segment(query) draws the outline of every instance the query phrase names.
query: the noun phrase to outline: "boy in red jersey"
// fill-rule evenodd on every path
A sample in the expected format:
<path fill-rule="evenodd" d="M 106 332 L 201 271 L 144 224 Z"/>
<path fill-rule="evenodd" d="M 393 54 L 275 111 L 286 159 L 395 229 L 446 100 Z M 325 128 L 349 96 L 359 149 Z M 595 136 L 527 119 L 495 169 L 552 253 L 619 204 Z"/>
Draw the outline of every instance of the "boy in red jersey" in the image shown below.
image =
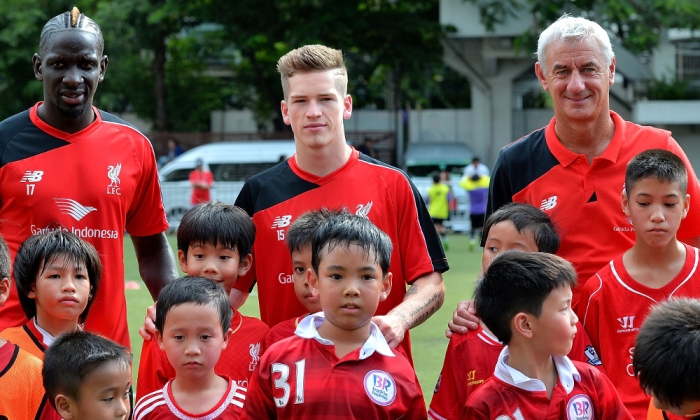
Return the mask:
<path fill-rule="evenodd" d="M 86 319 L 99 288 L 102 266 L 98 253 L 92 245 L 73 234 L 59 229 L 31 236 L 21 245 L 14 262 L 14 275 L 19 301 L 26 316 L 29 320 L 25 325 L 6 329 L 0 333 L 0 337 L 17 345 L 42 360 L 45 350 L 60 334 L 81 329 Z"/>
<path fill-rule="evenodd" d="M 476 287 L 475 300 L 477 311 L 484 323 L 500 341 L 506 344 L 499 357 L 493 376 L 474 392 L 463 407 L 461 418 L 473 420 L 505 418 L 518 419 L 552 418 L 561 419 L 632 419 L 607 377 L 598 370 L 585 363 L 571 361 L 566 355 L 571 349 L 576 329 L 577 317 L 571 308 L 572 290 L 576 283 L 576 274 L 570 263 L 555 255 L 543 253 L 526 253 L 516 249 L 499 255 L 486 270 Z"/>
<path fill-rule="evenodd" d="M 700 362 L 698 351 L 700 344 L 700 301 L 686 298 L 675 298 L 655 305 L 642 326 L 637 337 L 633 361 L 634 370 L 642 389 L 651 396 L 653 405 L 649 408 L 648 420 L 700 419 Z"/>
<path fill-rule="evenodd" d="M 481 322 L 476 330 L 471 330 L 466 334 L 455 334 L 451 337 L 441 372 L 429 408 L 428 417 L 433 420 L 440 420 L 458 416 L 464 404 L 472 393 L 487 379 L 492 375 L 503 345 Z M 482 271 L 486 269 L 497 255 L 508 250 L 516 249 L 528 252 L 538 252 L 555 253 L 559 246 L 560 238 L 548 215 L 536 208 L 527 204 L 511 203 L 505 205 L 491 215 L 484 226 L 485 246 L 482 256 Z M 601 362 L 582 327 L 577 323 L 578 332 L 574 338 L 572 348 L 568 355 L 573 360 L 589 363 L 594 366 L 601 366 Z"/>
<path fill-rule="evenodd" d="M 214 368 L 232 336 L 231 323 L 233 312 L 227 295 L 221 287 L 210 280 L 199 277 L 183 277 L 172 282 L 161 292 L 156 310 L 156 336 L 159 347 L 165 352 L 176 373 L 175 378 L 170 380 L 160 389 L 140 397 L 134 411 L 134 418 L 144 420 L 171 419 L 238 419 L 242 415 L 246 389 L 237 385 L 230 377 L 217 375 Z"/>
<path fill-rule="evenodd" d="M 178 257 L 182 271 L 188 275 L 206 278 L 222 285 L 227 295 L 238 278 L 249 270 L 252 260 L 251 249 L 255 236 L 255 229 L 253 223 L 245 212 L 237 207 L 217 201 L 213 201 L 193 207 L 183 217 L 177 232 Z M 231 323 L 234 337 L 224 351 L 215 368 L 217 374 L 231 377 L 239 386 L 247 388 L 248 380 L 258 365 L 262 341 L 270 328 L 256 318 L 244 316 L 234 309 Z M 137 386 L 137 396 L 142 396 L 162 388 L 168 380 L 175 376 L 175 371 L 162 350 L 150 339 L 145 339 L 143 344 Z M 148 314 L 153 314 L 151 306 Z M 146 319 L 148 325 L 149 315 Z"/>
<path fill-rule="evenodd" d="M 651 149 L 638 154 L 628 162 L 625 180 L 626 189 L 622 194 L 622 207 L 631 224 L 629 228 L 636 232 L 636 241 L 632 248 L 614 259 L 587 282 L 583 289 L 577 310 L 583 325 L 606 368 L 608 376 L 619 392 L 625 404 L 636 419 L 646 419 L 650 399 L 640 388 L 634 374 L 632 361 L 637 333 L 652 305 L 674 296 L 700 297 L 700 281 L 697 277 L 698 249 L 682 243 L 675 238 L 681 222 L 687 215 L 690 197 L 686 192 L 688 177 L 683 161 L 673 153 L 659 149 Z"/>
<path fill-rule="evenodd" d="M 13 419 L 34 419 L 41 418 L 39 412 L 45 405 L 46 400 L 41 375 L 42 364 L 41 360 L 35 357 L 15 344 L 9 342 L 0 337 L 0 373 L 0 396 L 0 418 Z M 8 249 L 4 240 L 0 235 L 0 308 L 6 301 L 11 291 L 10 276 L 10 259 Z"/>
<path fill-rule="evenodd" d="M 66 420 L 118 419 L 126 420 L 131 412 L 132 356 L 127 349 L 108 339 L 85 331 L 77 331 L 61 334 L 46 351 L 42 373 L 44 386 L 51 406 Z"/>
<path fill-rule="evenodd" d="M 426 419 L 426 410 L 418 380 L 408 360 L 391 349 L 377 326 L 371 320 L 379 304 L 390 293 L 392 276 L 388 271 L 392 245 L 388 236 L 365 217 L 342 213 L 317 228 L 312 240 L 312 270 L 306 271 L 312 293 L 319 298 L 324 312 L 308 316 L 302 320 L 293 337 L 281 341 L 270 347 L 262 357 L 260 368 L 253 376 L 246 404 L 246 414 L 248 419 L 299 419 L 303 418 L 346 419 Z"/>
<path fill-rule="evenodd" d="M 293 336 L 300 321 L 308 315 L 320 312 L 322 309 L 317 297 L 313 296 L 309 287 L 307 276 L 307 271 L 312 268 L 311 263 L 311 239 L 317 228 L 329 219 L 337 215 L 336 212 L 324 208 L 304 213 L 291 224 L 287 232 L 286 241 L 291 254 L 293 270 L 292 274 L 296 296 L 308 311 L 307 313 L 280 323 L 272 327 L 265 337 L 263 347 L 263 352 L 273 344 L 286 338 Z M 285 278 L 285 282 L 289 280 Z"/>

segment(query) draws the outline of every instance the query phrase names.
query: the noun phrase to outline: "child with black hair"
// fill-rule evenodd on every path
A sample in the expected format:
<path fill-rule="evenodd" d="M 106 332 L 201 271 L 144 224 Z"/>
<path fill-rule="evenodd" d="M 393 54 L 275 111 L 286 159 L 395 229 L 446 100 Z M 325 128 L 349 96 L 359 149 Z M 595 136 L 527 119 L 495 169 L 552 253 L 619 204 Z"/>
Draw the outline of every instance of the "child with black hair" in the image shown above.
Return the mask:
<path fill-rule="evenodd" d="M 46 405 L 46 399 L 41 377 L 42 361 L 17 345 L 7 341 L 0 336 L 0 394 L 0 418 L 11 419 L 32 419 L 43 418 L 41 414 Z M 0 308 L 4 305 L 11 291 L 10 279 L 10 258 L 7 246 L 4 240 L 0 235 Z"/>
<path fill-rule="evenodd" d="M 504 346 L 488 329 L 484 324 L 480 323 L 476 330 L 470 330 L 465 334 L 453 334 L 445 354 L 443 367 L 435 387 L 428 414 L 429 419 L 436 420 L 457 416 L 470 395 L 487 379 L 491 377 L 498 361 L 498 357 Z M 559 248 L 560 236 L 548 215 L 531 205 L 519 203 L 510 203 L 501 207 L 488 218 L 484 227 L 485 245 L 482 256 L 482 271 L 486 270 L 496 256 L 506 251 L 515 249 L 527 252 L 536 252 L 555 253 Z M 573 360 L 585 362 L 602 369 L 601 362 L 582 327 L 577 322 L 578 333 L 574 338 L 572 347 L 568 355 Z"/>
<path fill-rule="evenodd" d="M 649 409 L 648 420 L 700 419 L 700 356 L 697 351 L 700 347 L 700 300 L 685 298 L 674 298 L 654 306 L 642 325 L 636 340 L 633 362 L 634 371 L 642 390 L 653 398 Z"/>
<path fill-rule="evenodd" d="M 273 344 L 286 338 L 293 336 L 300 321 L 308 315 L 322 311 L 318 298 L 314 296 L 308 285 L 307 270 L 312 269 L 311 262 L 311 240 L 317 228 L 331 218 L 341 213 L 323 208 L 322 209 L 309 211 L 298 217 L 289 227 L 286 234 L 286 240 L 292 259 L 292 279 L 297 298 L 307 311 L 305 314 L 280 323 L 270 329 L 265 338 L 263 346 L 263 351 Z M 289 277 L 285 275 L 285 282 L 289 281 Z"/>
<path fill-rule="evenodd" d="M 161 291 L 156 309 L 156 340 L 161 350 L 165 352 L 176 373 L 161 389 L 141 396 L 134 410 L 134 418 L 140 420 L 169 418 L 190 419 L 238 419 L 242 415 L 246 390 L 229 377 L 215 373 L 215 366 L 234 333 L 231 328 L 232 311 L 228 296 L 220 285 L 201 277 L 184 277 L 173 281 Z"/>
<path fill-rule="evenodd" d="M 700 253 L 697 248 L 680 242 L 676 235 L 682 221 L 688 213 L 691 197 L 687 194 L 688 174 L 682 159 L 672 152 L 660 149 L 651 149 L 642 152 L 629 161 L 625 176 L 625 189 L 621 195 L 622 210 L 629 219 L 630 225 L 622 227 L 634 230 L 636 237 L 633 247 L 611 261 L 586 282 L 581 292 L 577 312 L 586 331 L 606 368 L 606 373 L 620 394 L 624 403 L 636 419 L 646 419 L 650 397 L 643 392 L 634 376 L 632 360 L 635 350 L 635 338 L 652 305 L 674 297 L 700 297 L 700 277 L 697 268 L 700 263 Z"/>
<path fill-rule="evenodd" d="M 108 339 L 85 331 L 75 331 L 63 334 L 55 339 L 46 351 L 42 373 L 44 386 L 50 403 L 64 420 L 81 420 L 128 419 L 131 411 L 130 397 L 132 380 L 131 371 L 132 356 L 127 349 Z"/>
<path fill-rule="evenodd" d="M 425 405 L 417 378 L 409 361 L 390 348 L 376 324 L 371 321 L 379 304 L 390 293 L 392 274 L 388 272 L 392 248 L 391 239 L 365 217 L 342 213 L 328 220 L 316 229 L 312 239 L 312 270 L 307 271 L 310 289 L 320 302 L 323 312 L 305 317 L 300 323 L 294 335 L 271 346 L 264 354 L 259 369 L 252 378 L 246 405 L 246 414 L 249 419 L 300 418 L 426 419 Z"/>
<path fill-rule="evenodd" d="M 505 418 L 522 419 L 548 418 L 591 419 L 632 419 L 610 381 L 598 370 L 585 363 L 573 362 L 567 357 L 577 331 L 577 317 L 571 308 L 572 290 L 576 283 L 576 274 L 570 263 L 555 255 L 511 250 L 495 258 L 478 282 L 475 293 L 475 305 L 481 320 L 498 339 L 506 345 L 501 352 L 493 375 L 467 399 L 460 418 L 473 420 Z"/>
<path fill-rule="evenodd" d="M 98 291 L 102 269 L 100 258 L 94 247 L 74 234 L 60 228 L 31 236 L 21 245 L 14 262 L 14 279 L 20 303 L 29 321 L 23 326 L 6 329 L 0 333 L 0 337 L 18 345 L 38 358 L 43 359 L 45 349 L 53 342 L 54 338 L 63 333 L 80 330 L 87 317 Z"/>
<path fill-rule="evenodd" d="M 178 258 L 181 270 L 189 276 L 200 276 L 221 285 L 227 295 L 238 278 L 250 269 L 252 262 L 251 248 L 255 237 L 255 227 L 247 213 L 235 206 L 216 201 L 198 205 L 186 212 L 182 219 L 177 232 Z M 233 315 L 231 322 L 234 338 L 224 351 L 215 368 L 217 374 L 231 377 L 240 387 L 247 388 L 249 378 L 257 368 L 261 353 L 261 344 L 269 328 L 257 318 L 245 316 L 232 307 Z M 167 381 L 175 376 L 176 371 L 168 360 L 165 353 L 149 337 L 143 343 L 137 383 L 137 396 L 142 396 L 163 388 Z M 146 320 L 148 325 L 151 306 Z"/>

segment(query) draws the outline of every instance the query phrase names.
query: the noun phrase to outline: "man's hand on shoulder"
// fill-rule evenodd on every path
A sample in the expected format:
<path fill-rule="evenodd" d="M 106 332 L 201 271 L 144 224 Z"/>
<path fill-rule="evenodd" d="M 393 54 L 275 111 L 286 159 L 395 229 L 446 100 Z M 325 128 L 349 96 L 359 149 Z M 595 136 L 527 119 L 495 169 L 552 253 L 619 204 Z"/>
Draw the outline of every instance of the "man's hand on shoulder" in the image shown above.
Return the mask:
<path fill-rule="evenodd" d="M 379 328 L 384 337 L 391 348 L 396 348 L 403 340 L 406 330 L 407 332 L 408 326 L 407 321 L 403 319 L 400 316 L 390 313 L 386 315 L 373 317 L 372 320 Z"/>
<path fill-rule="evenodd" d="M 156 307 L 157 302 L 147 308 L 147 311 L 143 326 L 138 330 L 140 336 L 145 340 L 149 341 L 154 337 L 156 328 L 155 329 Z"/>
<path fill-rule="evenodd" d="M 453 319 L 448 324 L 448 328 L 445 333 L 446 337 L 450 338 L 454 333 L 465 334 L 470 330 L 477 330 L 479 323 L 479 319 L 476 315 L 476 309 L 473 301 L 460 301 L 453 313 Z"/>

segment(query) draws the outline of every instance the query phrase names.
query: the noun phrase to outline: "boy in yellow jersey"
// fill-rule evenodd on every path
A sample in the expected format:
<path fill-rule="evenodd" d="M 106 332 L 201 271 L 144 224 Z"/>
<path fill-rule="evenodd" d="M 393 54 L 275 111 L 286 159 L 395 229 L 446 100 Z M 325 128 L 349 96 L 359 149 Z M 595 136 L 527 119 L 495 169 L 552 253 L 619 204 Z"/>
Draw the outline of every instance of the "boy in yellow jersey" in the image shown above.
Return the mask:
<path fill-rule="evenodd" d="M 432 176 L 434 184 L 428 189 L 428 211 L 432 219 L 436 229 L 441 236 L 443 247 L 447 250 L 449 246 L 447 242 L 446 231 L 443 222 L 449 218 L 449 200 L 450 188 L 448 185 L 441 183 L 440 174 L 436 172 Z"/>

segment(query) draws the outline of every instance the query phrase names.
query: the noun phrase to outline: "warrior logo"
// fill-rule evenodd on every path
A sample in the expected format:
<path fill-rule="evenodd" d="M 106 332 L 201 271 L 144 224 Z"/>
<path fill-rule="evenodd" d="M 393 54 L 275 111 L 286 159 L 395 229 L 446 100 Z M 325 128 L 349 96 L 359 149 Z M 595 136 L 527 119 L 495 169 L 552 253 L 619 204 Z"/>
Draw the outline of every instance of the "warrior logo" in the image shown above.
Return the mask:
<path fill-rule="evenodd" d="M 358 204 L 357 206 L 356 215 L 364 217 L 368 217 L 368 215 L 372 207 L 373 203 L 374 202 L 370 201 L 366 204 Z"/>
<path fill-rule="evenodd" d="M 79 221 L 92 211 L 98 210 L 94 207 L 84 206 L 76 201 L 71 199 L 65 198 L 54 198 L 54 200 L 61 211 L 63 215 L 64 214 L 70 215 L 72 217 L 77 221 Z"/>
<path fill-rule="evenodd" d="M 114 195 L 120 195 L 120 181 L 119 177 L 121 169 L 121 163 L 114 165 L 109 165 L 107 175 L 110 179 L 110 183 L 107 187 L 107 194 Z"/>
<path fill-rule="evenodd" d="M 249 353 L 252 359 L 250 364 L 249 365 L 249 371 L 255 371 L 260 359 L 259 355 L 260 351 L 260 344 L 259 342 L 255 344 L 249 344 L 250 349 Z"/>

